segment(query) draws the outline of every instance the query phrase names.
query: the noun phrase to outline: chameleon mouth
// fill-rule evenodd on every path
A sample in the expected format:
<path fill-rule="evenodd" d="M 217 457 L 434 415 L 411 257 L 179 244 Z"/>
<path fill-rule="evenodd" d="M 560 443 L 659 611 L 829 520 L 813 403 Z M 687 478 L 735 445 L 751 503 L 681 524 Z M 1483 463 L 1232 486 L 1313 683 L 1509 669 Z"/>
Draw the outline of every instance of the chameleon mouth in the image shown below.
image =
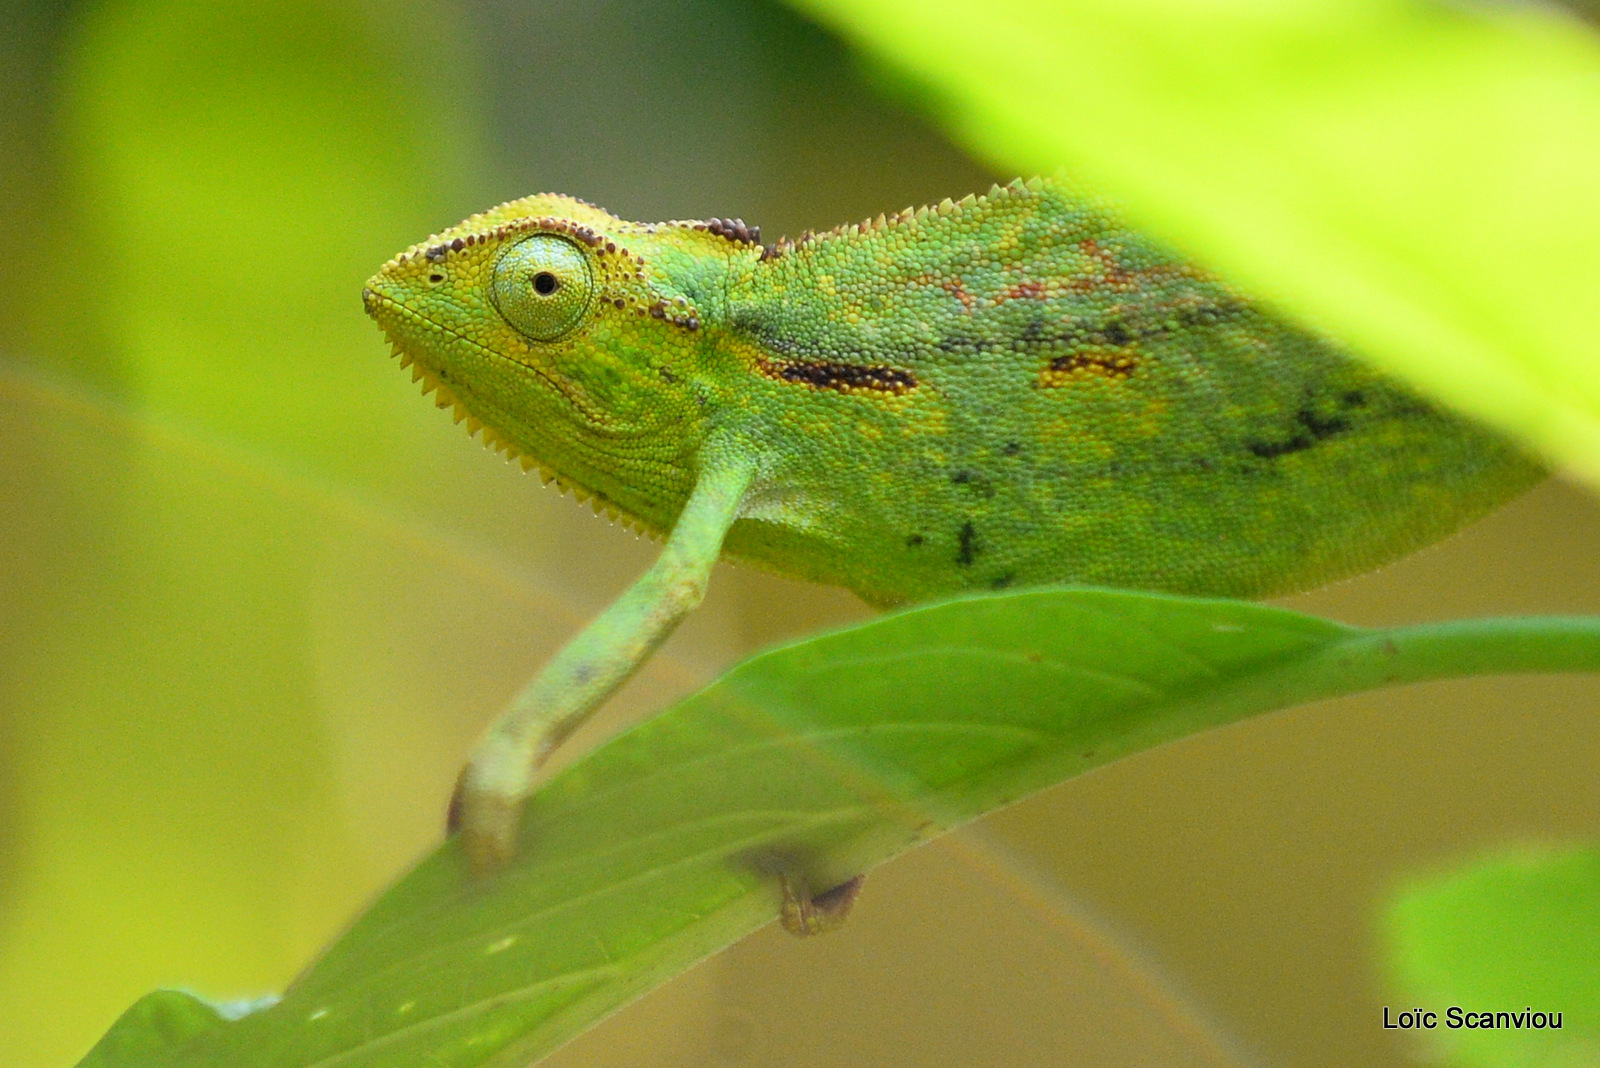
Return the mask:
<path fill-rule="evenodd" d="M 656 532 L 635 517 L 623 511 L 598 494 L 560 476 L 556 471 L 523 450 L 513 441 L 471 413 L 439 371 L 410 347 L 399 324 L 409 321 L 427 322 L 398 301 L 375 290 L 369 285 L 362 292 L 364 310 L 378 323 L 390 345 L 392 357 L 398 359 L 401 369 L 411 368 L 413 382 L 421 382 L 423 395 L 431 395 L 436 408 L 452 410 L 453 422 L 466 425 L 469 436 L 476 437 L 488 448 L 519 464 L 525 473 L 537 472 L 543 485 L 553 485 L 563 494 L 570 492 L 579 503 L 588 503 L 593 511 L 638 533 L 653 536 Z M 432 330 L 443 330 L 435 324 L 427 323 Z"/>

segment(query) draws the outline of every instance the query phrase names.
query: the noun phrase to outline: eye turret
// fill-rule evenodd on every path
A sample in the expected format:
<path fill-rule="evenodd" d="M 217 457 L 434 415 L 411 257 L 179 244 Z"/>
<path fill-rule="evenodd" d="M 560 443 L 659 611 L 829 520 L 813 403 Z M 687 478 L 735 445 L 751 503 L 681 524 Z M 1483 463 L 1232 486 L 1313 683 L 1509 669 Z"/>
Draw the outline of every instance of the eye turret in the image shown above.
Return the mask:
<path fill-rule="evenodd" d="M 495 308 L 511 326 L 535 341 L 553 341 L 570 332 L 580 323 L 593 298 L 594 284 L 588 259 L 575 243 L 558 235 L 542 234 L 529 237 L 505 250 L 495 263 L 490 292 Z"/>

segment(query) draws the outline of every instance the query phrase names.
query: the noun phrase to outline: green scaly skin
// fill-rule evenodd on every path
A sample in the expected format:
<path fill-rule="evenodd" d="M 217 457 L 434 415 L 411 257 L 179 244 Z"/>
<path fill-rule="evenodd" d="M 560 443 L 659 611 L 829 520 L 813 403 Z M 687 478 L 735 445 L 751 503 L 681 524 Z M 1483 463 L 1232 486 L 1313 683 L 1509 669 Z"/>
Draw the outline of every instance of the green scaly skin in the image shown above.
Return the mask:
<path fill-rule="evenodd" d="M 1259 597 L 1303 589 L 1375 566 L 1447 534 L 1539 480 L 1541 469 L 1494 436 L 1428 403 L 1123 224 L 1105 205 L 1038 178 L 957 202 L 765 247 L 741 222 L 628 223 L 568 196 L 535 195 L 480 214 L 398 256 L 369 281 L 364 300 L 404 360 L 475 432 L 615 516 L 668 539 L 660 562 L 555 659 L 492 730 L 464 773 L 454 813 L 475 866 L 490 871 L 513 854 L 517 811 L 538 762 L 650 653 L 699 598 L 719 551 L 812 581 L 844 585 L 880 607 L 972 590 L 1068 581 L 1192 594 Z"/>

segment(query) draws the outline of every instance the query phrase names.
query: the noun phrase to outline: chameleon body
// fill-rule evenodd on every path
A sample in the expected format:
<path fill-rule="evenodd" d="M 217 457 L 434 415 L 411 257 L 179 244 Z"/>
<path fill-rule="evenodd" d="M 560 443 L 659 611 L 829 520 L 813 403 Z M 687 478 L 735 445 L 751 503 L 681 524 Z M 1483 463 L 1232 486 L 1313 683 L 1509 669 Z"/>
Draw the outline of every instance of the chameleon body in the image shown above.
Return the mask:
<path fill-rule="evenodd" d="M 464 773 L 455 811 L 470 855 L 489 868 L 511 853 L 517 808 L 541 757 L 639 664 L 699 597 L 719 551 L 802 578 L 846 586 L 879 607 L 969 591 L 1064 581 L 1193 594 L 1259 597 L 1311 587 L 1379 564 L 1445 535 L 1538 480 L 1541 470 L 1495 436 L 1425 401 L 1124 224 L 1108 206 L 1038 178 L 941 205 L 768 246 L 737 220 L 631 224 L 574 198 L 540 194 L 497 207 L 400 254 L 368 282 L 364 303 L 417 376 L 486 439 L 611 513 L 667 540 L 660 562 L 553 661 L 493 730 Z"/>

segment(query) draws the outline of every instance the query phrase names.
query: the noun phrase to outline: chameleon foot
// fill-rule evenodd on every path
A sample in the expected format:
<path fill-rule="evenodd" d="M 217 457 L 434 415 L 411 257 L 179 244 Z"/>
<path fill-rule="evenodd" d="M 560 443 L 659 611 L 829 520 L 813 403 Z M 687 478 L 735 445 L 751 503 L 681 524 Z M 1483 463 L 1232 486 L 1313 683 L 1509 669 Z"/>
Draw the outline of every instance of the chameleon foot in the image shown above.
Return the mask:
<path fill-rule="evenodd" d="M 864 883 L 864 875 L 859 875 L 818 895 L 812 896 L 803 878 L 792 885 L 787 875 L 780 877 L 783 897 L 780 912 L 780 921 L 785 930 L 799 937 L 815 935 L 834 930 L 843 925 Z"/>
<path fill-rule="evenodd" d="M 447 832 L 459 836 L 470 869 L 475 876 L 486 878 L 503 869 L 515 855 L 523 799 L 473 789 L 468 780 L 473 770 L 469 763 L 458 778 L 448 809 Z"/>

